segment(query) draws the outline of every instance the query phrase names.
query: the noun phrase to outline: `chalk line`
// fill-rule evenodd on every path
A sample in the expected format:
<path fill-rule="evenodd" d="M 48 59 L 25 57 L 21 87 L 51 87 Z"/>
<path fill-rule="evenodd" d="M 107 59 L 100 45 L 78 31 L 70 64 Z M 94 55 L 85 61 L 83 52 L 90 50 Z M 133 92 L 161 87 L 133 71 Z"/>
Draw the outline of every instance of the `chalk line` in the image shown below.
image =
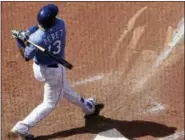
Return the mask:
<path fill-rule="evenodd" d="M 119 49 L 120 45 L 125 37 L 133 28 L 136 20 L 148 7 L 146 6 L 144 7 L 138 11 L 136 13 L 129 21 L 127 25 L 127 28 L 123 30 L 122 34 L 121 35 L 117 41 L 116 44 L 116 46 L 112 53 L 110 57 L 112 59 L 115 55 L 116 53 Z"/>
<path fill-rule="evenodd" d="M 160 69 L 155 69 L 158 68 L 169 55 L 172 51 L 173 47 L 174 48 L 173 46 L 169 47 L 168 48 L 168 43 L 171 39 L 172 32 L 173 30 L 171 26 L 169 26 L 167 31 L 167 35 L 165 40 L 164 47 L 165 48 L 164 51 L 163 50 L 159 56 L 156 55 L 158 54 L 153 53 L 150 58 L 149 56 L 147 57 L 151 59 L 152 62 L 149 62 L 154 64 L 149 64 L 147 68 L 146 66 L 144 72 L 143 70 L 143 75 L 139 81 L 138 79 L 138 82 L 133 86 L 132 90 L 144 90 L 144 88 L 143 88 L 146 83 L 148 83 L 149 79 L 150 79 L 154 76 L 159 72 L 162 70 Z M 153 59 L 154 56 L 158 58 Z M 174 56 L 173 60 L 175 58 Z M 138 73 L 137 76 L 138 78 Z M 145 55 L 147 55 L 146 53 Z M 152 56 L 153 54 L 153 58 Z M 171 60 L 170 62 L 172 62 Z"/>
<path fill-rule="evenodd" d="M 165 60 L 170 54 L 174 48 L 182 42 L 183 39 L 184 41 L 184 20 L 182 20 L 181 23 L 180 22 L 176 30 L 173 34 L 173 37 L 172 34 L 172 27 L 168 27 L 167 37 L 165 43 L 165 47 L 168 47 L 164 49 L 164 50 L 156 60 L 153 66 L 155 68 L 159 67 L 163 60 Z"/>
<path fill-rule="evenodd" d="M 154 105 L 149 109 L 147 109 L 144 113 L 144 114 L 149 113 L 153 113 L 151 114 L 155 113 L 158 113 L 165 110 L 165 106 L 161 104 L 154 101 L 153 101 L 152 105 Z"/>
<path fill-rule="evenodd" d="M 99 80 L 103 79 L 105 76 L 104 74 L 101 74 L 96 76 L 90 77 L 88 78 L 83 80 L 77 81 L 73 83 L 72 82 L 72 86 L 80 85 L 85 84 Z"/>
<path fill-rule="evenodd" d="M 101 84 L 105 84 L 106 82 L 105 81 L 106 79 L 108 83 L 109 82 L 109 78 L 111 77 L 111 81 L 115 80 L 114 79 L 114 76 L 116 81 L 119 79 L 120 75 L 122 75 L 122 72 L 120 71 L 115 71 L 113 72 L 104 73 L 94 76 L 89 76 L 85 79 L 80 80 L 78 81 L 72 82 L 72 86 L 74 87 L 74 86 L 86 84 L 96 82 L 94 81 L 104 80 L 104 83 Z"/>
<path fill-rule="evenodd" d="M 123 57 L 124 61 L 127 61 L 127 63 L 124 63 L 123 67 L 121 67 L 119 71 L 122 71 L 124 73 L 126 69 L 124 68 L 128 67 L 129 60 L 132 58 L 133 53 L 137 52 L 135 51 L 138 43 L 141 37 L 145 30 L 145 25 L 141 26 L 140 26 L 134 29 L 132 38 L 130 42 L 129 43 L 127 48 L 128 48 L 130 49 L 126 49 L 124 55 L 123 53 L 124 59 Z"/>
<path fill-rule="evenodd" d="M 140 39 L 140 38 L 144 32 L 145 30 L 146 25 L 142 25 L 144 26 L 139 26 L 136 28 L 135 29 L 133 32 L 133 36 L 131 41 L 129 45 L 129 49 L 134 49 L 132 50 L 136 49 L 136 47 Z"/>
<path fill-rule="evenodd" d="M 165 48 L 164 51 L 161 52 L 161 53 L 157 58 L 154 63 L 152 67 L 155 68 L 159 67 L 159 66 L 162 62 L 163 60 L 167 58 L 171 51 L 172 51 L 173 47 L 168 47 L 168 43 L 170 42 L 172 34 L 172 30 L 173 30 L 171 26 L 169 26 L 167 31 L 167 35 L 165 40 L 164 47 Z"/>
<path fill-rule="evenodd" d="M 169 44 L 170 46 L 174 46 L 175 47 L 179 45 L 180 45 L 180 42 L 181 44 L 184 39 L 184 19 L 183 17 L 177 26 L 174 32 L 173 33 L 171 42 Z"/>

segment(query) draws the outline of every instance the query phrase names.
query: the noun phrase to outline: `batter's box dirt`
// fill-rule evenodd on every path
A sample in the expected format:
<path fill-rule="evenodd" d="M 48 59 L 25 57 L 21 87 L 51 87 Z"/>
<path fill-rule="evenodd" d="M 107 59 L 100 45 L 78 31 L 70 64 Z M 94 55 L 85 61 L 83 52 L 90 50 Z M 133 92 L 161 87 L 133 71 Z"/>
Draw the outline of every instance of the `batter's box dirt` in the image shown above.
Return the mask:
<path fill-rule="evenodd" d="M 84 96 L 94 96 L 99 100 L 103 102 L 105 106 L 99 115 L 84 119 L 84 116 L 75 107 L 64 101 L 45 119 L 38 125 L 32 129 L 33 134 L 46 139 L 85 140 L 93 140 L 98 133 L 115 128 L 124 136 L 131 139 L 147 140 L 166 139 L 170 138 L 177 140 L 179 135 L 183 138 L 182 133 L 177 133 L 184 131 L 184 49 L 183 45 L 174 49 L 174 50 L 165 61 L 160 63 L 160 71 L 152 67 L 153 60 L 157 60 L 158 56 L 167 46 L 164 46 L 169 26 L 175 28 L 184 15 L 184 2 L 52 2 L 60 8 L 59 16 L 65 20 L 67 29 L 66 51 L 65 53 L 68 61 L 74 64 L 74 69 L 67 72 L 70 82 L 97 76 L 103 73 L 102 79 L 73 85 L 75 90 Z M 16 43 L 11 37 L 11 30 L 15 28 L 21 29 L 25 29 L 31 25 L 37 25 L 36 16 L 38 9 L 51 2 L 2 2 L 2 74 L 2 139 L 7 140 L 7 134 L 17 121 L 24 118 L 35 107 L 42 102 L 43 91 L 41 83 L 37 82 L 34 78 L 32 68 L 32 62 L 26 63 L 21 57 L 17 57 L 17 48 Z M 152 108 L 144 108 L 154 103 L 169 106 L 161 110 L 157 109 L 157 113 L 143 113 Z M 107 79 L 106 73 L 112 73 Z M 148 72 L 152 69 L 152 75 Z"/>

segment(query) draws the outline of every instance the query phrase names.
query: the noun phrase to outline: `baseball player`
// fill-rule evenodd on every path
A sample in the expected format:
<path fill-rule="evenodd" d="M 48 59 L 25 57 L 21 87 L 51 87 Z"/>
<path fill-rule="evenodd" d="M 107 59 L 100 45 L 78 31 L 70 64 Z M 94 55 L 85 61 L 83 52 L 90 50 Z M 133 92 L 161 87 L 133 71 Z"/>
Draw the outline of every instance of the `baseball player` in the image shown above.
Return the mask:
<path fill-rule="evenodd" d="M 25 41 L 28 39 L 37 44 L 47 49 L 54 54 L 59 57 L 64 58 L 65 45 L 66 33 L 65 23 L 63 19 L 56 17 L 59 11 L 57 6 L 53 4 L 49 4 L 41 8 L 37 14 L 38 26 L 33 26 L 26 31 L 20 31 L 16 36 L 17 43 L 21 53 L 26 61 L 33 60 L 33 67 L 34 77 L 38 80 L 44 82 L 44 95 L 43 102 L 34 109 L 26 118 L 21 121 L 17 122 L 15 126 L 14 126 L 9 134 L 10 137 L 20 137 L 25 140 L 31 140 L 35 137 L 29 132 L 30 127 L 34 126 L 40 121 L 46 117 L 56 106 L 60 98 L 63 97 L 68 100 L 72 103 L 77 105 L 82 108 L 82 111 L 87 115 L 93 115 L 96 110 L 95 107 L 95 99 L 91 98 L 86 99 L 77 94 L 71 87 L 66 79 L 65 70 L 63 66 L 58 64 L 57 62 L 39 50 L 34 46 Z"/>

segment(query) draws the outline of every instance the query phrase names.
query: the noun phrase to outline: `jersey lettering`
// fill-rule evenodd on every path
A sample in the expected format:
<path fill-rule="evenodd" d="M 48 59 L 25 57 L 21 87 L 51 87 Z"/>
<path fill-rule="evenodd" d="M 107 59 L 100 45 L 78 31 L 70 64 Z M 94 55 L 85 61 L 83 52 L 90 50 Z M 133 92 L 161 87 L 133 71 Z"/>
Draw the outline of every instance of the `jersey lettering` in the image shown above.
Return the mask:
<path fill-rule="evenodd" d="M 46 38 L 44 38 L 44 43 L 46 46 L 50 44 L 57 39 L 59 39 L 62 35 L 63 37 L 63 29 L 62 29 L 58 31 L 57 31 L 46 36 Z"/>
<path fill-rule="evenodd" d="M 56 55 L 57 54 L 59 54 L 61 50 L 62 46 L 61 45 L 61 41 L 59 40 L 58 40 L 54 41 L 54 42 L 51 46 L 50 44 L 48 48 L 49 50 L 49 51 Z M 52 52 L 52 48 L 56 48 L 58 50 L 53 51 Z"/>

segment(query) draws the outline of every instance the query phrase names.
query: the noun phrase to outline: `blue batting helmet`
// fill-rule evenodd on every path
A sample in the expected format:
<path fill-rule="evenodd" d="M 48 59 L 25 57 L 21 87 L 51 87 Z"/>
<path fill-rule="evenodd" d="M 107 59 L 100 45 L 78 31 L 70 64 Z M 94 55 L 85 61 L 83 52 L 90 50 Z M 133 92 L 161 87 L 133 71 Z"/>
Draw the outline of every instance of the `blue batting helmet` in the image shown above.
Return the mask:
<path fill-rule="evenodd" d="M 57 6 L 53 4 L 49 4 L 45 6 L 40 9 L 37 15 L 37 18 L 39 25 L 45 29 L 46 29 L 50 28 L 53 24 L 55 20 L 58 13 L 58 11 L 59 11 Z"/>

